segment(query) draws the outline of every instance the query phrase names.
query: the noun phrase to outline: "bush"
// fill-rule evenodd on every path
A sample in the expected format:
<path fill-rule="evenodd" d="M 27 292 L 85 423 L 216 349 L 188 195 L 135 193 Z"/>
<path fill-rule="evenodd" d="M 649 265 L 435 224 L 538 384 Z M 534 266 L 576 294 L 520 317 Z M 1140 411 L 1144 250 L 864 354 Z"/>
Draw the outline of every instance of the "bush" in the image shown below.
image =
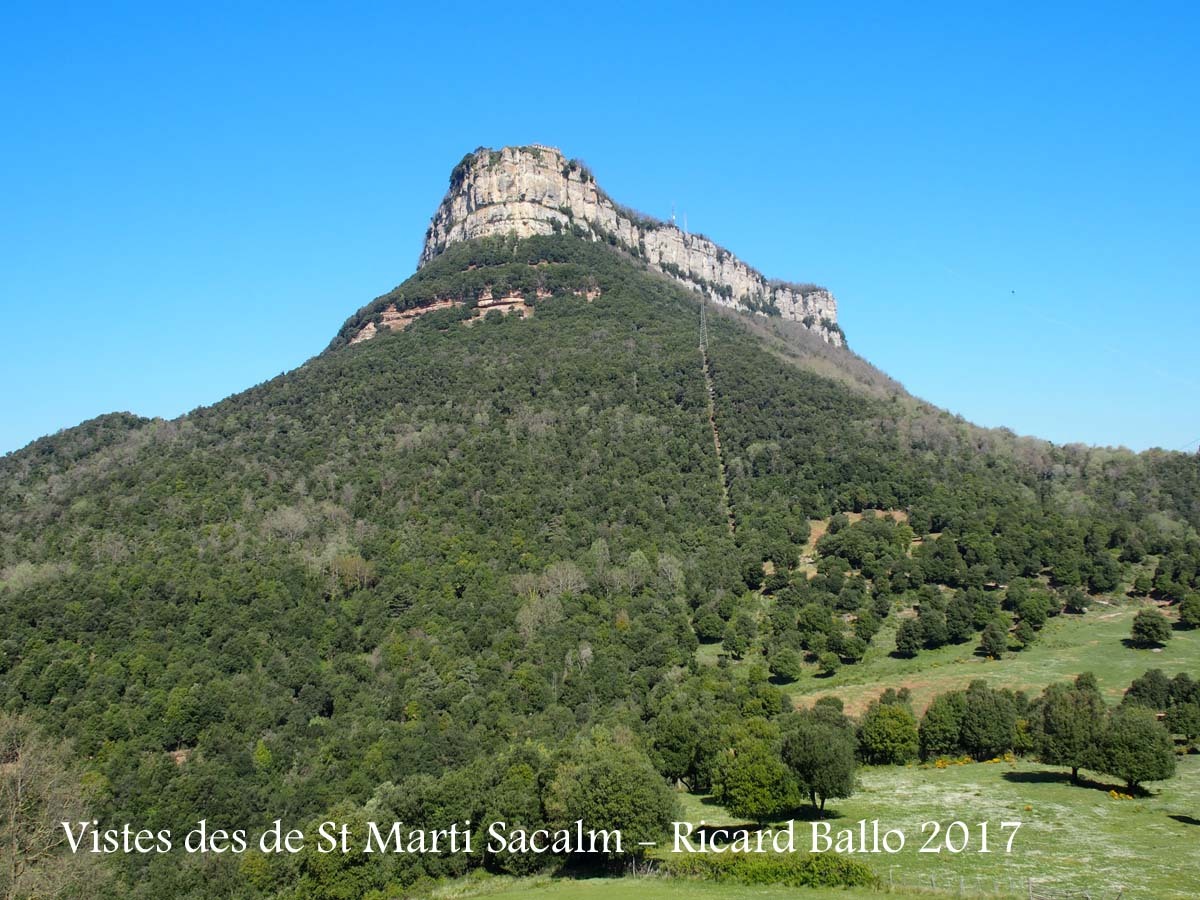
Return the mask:
<path fill-rule="evenodd" d="M 841 664 L 841 660 L 837 654 L 828 651 L 818 654 L 817 660 L 819 668 L 819 674 L 823 676 L 830 676 L 836 673 Z"/>
<path fill-rule="evenodd" d="M 977 654 L 992 659 L 1000 659 L 1007 649 L 1008 643 L 1006 631 L 998 624 L 994 622 L 987 625 L 983 632 Z"/>
<path fill-rule="evenodd" d="M 776 651 L 770 659 L 770 673 L 782 681 L 793 682 L 799 678 L 803 671 L 803 660 L 798 652 L 788 647 L 784 647 Z"/>
<path fill-rule="evenodd" d="M 1171 638 L 1171 629 L 1169 621 L 1159 611 L 1152 609 L 1143 609 L 1137 613 L 1134 618 L 1131 630 L 1131 642 L 1138 647 L 1152 647 L 1164 644 Z"/>
<path fill-rule="evenodd" d="M 662 862 L 661 870 L 674 877 L 702 879 L 719 882 L 732 882 L 750 885 L 776 884 L 791 887 L 824 887 L 829 888 L 875 886 L 879 879 L 867 865 L 859 861 L 833 853 L 807 854 L 748 854 L 728 853 L 719 855 L 692 853 L 673 854 Z"/>
<path fill-rule="evenodd" d="M 795 805 L 797 797 L 795 784 L 787 767 L 771 744 L 762 739 L 746 738 L 721 755 L 716 765 L 716 776 L 714 780 L 714 796 L 733 815 L 752 819 L 757 822 L 766 822 L 773 815 Z"/>
<path fill-rule="evenodd" d="M 1091 604 L 1091 598 L 1083 590 L 1078 587 L 1073 587 L 1066 591 L 1063 597 L 1063 604 L 1066 611 L 1075 614 L 1085 614 Z"/>
<path fill-rule="evenodd" d="M 807 794 L 814 808 L 824 810 L 827 799 L 850 797 L 855 790 L 856 750 L 853 732 L 821 718 L 823 713 L 815 709 L 796 721 L 796 726 L 784 737 L 782 748 L 783 760 L 796 778 L 802 793 Z"/>
<path fill-rule="evenodd" d="M 922 640 L 922 630 L 916 619 L 905 619 L 901 623 L 897 633 L 895 655 L 905 658 L 911 658 L 916 656 L 921 646 Z"/>
<path fill-rule="evenodd" d="M 1135 706 L 1125 706 L 1115 709 L 1110 716 L 1099 743 L 1095 768 L 1102 773 L 1123 779 L 1129 792 L 1137 790 L 1143 782 L 1163 780 L 1174 776 L 1176 764 L 1171 734 L 1157 720 L 1153 711 Z"/>

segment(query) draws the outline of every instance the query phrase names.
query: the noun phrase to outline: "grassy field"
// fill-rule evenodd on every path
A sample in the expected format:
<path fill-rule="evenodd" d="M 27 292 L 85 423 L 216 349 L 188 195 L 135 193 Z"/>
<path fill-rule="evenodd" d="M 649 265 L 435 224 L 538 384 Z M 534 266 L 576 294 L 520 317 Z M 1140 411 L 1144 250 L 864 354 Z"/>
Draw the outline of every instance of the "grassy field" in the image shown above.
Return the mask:
<path fill-rule="evenodd" d="M 964 688 L 973 680 L 981 677 L 995 687 L 1006 687 L 1035 694 L 1052 682 L 1067 680 L 1084 671 L 1092 671 L 1111 704 L 1118 701 L 1131 681 L 1151 668 L 1160 668 L 1169 676 L 1185 671 L 1200 678 L 1200 630 L 1175 630 L 1167 646 L 1156 650 L 1136 649 L 1126 644 L 1134 615 L 1151 602 L 1131 599 L 1119 592 L 1106 599 L 1099 598 L 1085 615 L 1061 615 L 1049 620 L 1032 646 L 1019 652 L 1008 652 L 1001 661 L 975 657 L 978 635 L 963 644 L 922 651 L 911 660 L 893 657 L 897 629 L 903 613 L 887 617 L 863 659 L 852 665 L 844 665 L 833 676 L 820 676 L 816 664 L 805 665 L 804 673 L 797 681 L 782 686 L 797 706 L 810 706 L 822 696 L 835 695 L 844 700 L 847 713 L 858 716 L 886 687 L 909 687 L 915 711 L 920 715 L 935 695 Z M 800 555 L 799 571 L 815 574 L 815 544 L 828 528 L 829 520 L 810 520 L 811 537 Z M 702 644 L 695 653 L 702 665 L 719 665 L 724 654 L 720 643 Z M 747 673 L 752 665 L 767 665 L 761 653 L 756 651 L 737 661 L 725 660 L 738 673 Z M 908 519 L 904 511 L 881 511 L 898 520 Z M 759 612 L 771 603 L 770 598 L 758 596 Z M 1149 558 L 1141 570 L 1153 572 L 1153 558 Z M 862 519 L 861 513 L 847 513 L 851 522 Z"/>
<path fill-rule="evenodd" d="M 565 900 L 639 900 L 643 898 L 758 898 L 826 896 L 857 900 L 886 894 L 903 897 L 1029 897 L 1030 882 L 1039 895 L 1102 898 L 1188 898 L 1200 896 L 1200 755 L 1181 757 L 1178 777 L 1154 786 L 1152 795 L 1128 800 L 1109 793 L 1115 782 L 1071 786 L 1063 771 L 1024 761 L 954 765 L 942 768 L 920 766 L 864 768 L 858 791 L 852 798 L 832 802 L 833 830 L 856 827 L 859 819 L 879 820 L 882 828 L 900 828 L 908 837 L 904 850 L 894 855 L 862 855 L 883 880 L 881 890 L 810 890 L 672 881 L 660 878 L 502 881 L 477 888 L 497 897 L 533 896 Z M 974 679 L 1035 694 L 1052 682 L 1067 680 L 1084 671 L 1094 672 L 1110 703 L 1117 703 L 1130 681 L 1152 668 L 1200 675 L 1200 631 L 1177 631 L 1160 651 L 1136 650 L 1126 644 L 1139 601 L 1120 600 L 1097 603 L 1085 616 L 1061 615 L 1049 621 L 1032 647 L 993 662 L 974 656 L 976 641 L 923 652 L 911 660 L 891 657 L 898 617 L 890 617 L 862 661 L 823 679 L 810 672 L 784 688 L 799 707 L 829 694 L 841 696 L 849 713 L 858 715 L 887 687 L 909 687 L 919 714 L 937 694 L 966 687 Z M 956 821 L 989 823 L 992 853 L 922 853 L 922 823 Z M 685 794 L 685 819 L 712 825 L 740 824 L 708 798 Z M 1010 855 L 1001 852 L 1005 838 L 1000 821 L 1022 821 Z M 719 643 L 701 646 L 696 655 L 703 664 L 717 665 L 721 650 Z M 797 821 L 797 844 L 806 850 L 811 826 Z M 731 665 L 743 671 L 763 660 L 752 655 Z"/>
<path fill-rule="evenodd" d="M 1046 888 L 1080 890 L 1112 897 L 1122 887 L 1126 898 L 1200 897 L 1200 755 L 1181 758 L 1177 777 L 1155 785 L 1152 797 L 1116 800 L 1107 790 L 1116 785 L 1071 786 L 1062 771 L 1027 762 L 955 764 L 943 769 L 917 766 L 864 768 L 859 790 L 852 798 L 831 802 L 834 830 L 854 826 L 859 819 L 879 819 L 881 827 L 900 828 L 909 836 L 905 850 L 895 855 L 862 856 L 884 880 L 905 888 L 936 887 L 956 894 L 961 884 L 965 894 L 1026 893 L 1027 878 Z M 959 819 L 969 823 L 989 821 L 993 853 L 919 853 L 921 824 L 928 821 L 948 822 Z M 689 795 L 686 806 L 687 820 L 729 825 L 733 820 L 710 801 Z M 996 852 L 999 821 L 1021 820 L 1011 855 Z M 810 833 L 798 823 L 797 836 Z"/>
<path fill-rule="evenodd" d="M 758 900 L 793 900 L 797 898 L 837 897 L 841 900 L 879 900 L 881 893 L 867 889 L 822 891 L 768 886 L 753 887 L 651 877 L 627 878 L 555 879 L 547 878 L 507 879 L 450 885 L 430 895 L 438 900 L 454 900 L 471 897 L 484 897 L 511 900 L 528 897 L 534 900 L 661 900 L 742 900 L 749 897 Z"/>
<path fill-rule="evenodd" d="M 889 617 L 862 662 L 844 667 L 831 677 L 822 678 L 807 674 L 785 688 L 799 705 L 807 706 L 823 695 L 835 694 L 845 701 L 848 713 L 858 714 L 886 687 L 910 687 L 915 708 L 919 714 L 935 695 L 964 687 L 973 679 L 983 678 L 996 687 L 1007 687 L 1036 693 L 1052 682 L 1069 679 L 1083 671 L 1093 671 L 1111 703 L 1118 700 L 1131 680 L 1152 668 L 1160 668 L 1169 675 L 1185 670 L 1200 676 L 1200 630 L 1178 631 L 1161 651 L 1132 649 L 1123 644 L 1140 604 L 1129 600 L 1118 605 L 1095 605 L 1085 616 L 1061 615 L 1049 621 L 1032 647 L 993 662 L 973 655 L 977 641 L 920 652 L 914 659 L 898 659 L 889 655 L 895 644 L 896 616 Z"/>
<path fill-rule="evenodd" d="M 562 879 L 551 878 L 469 880 L 439 887 L 431 896 L 446 899 L 475 896 L 510 898 L 531 896 L 551 900 L 646 900 L 653 898 L 745 898 L 826 897 L 859 900 L 887 895 L 901 897 L 1028 897 L 1030 880 L 1038 896 L 1083 898 L 1085 890 L 1092 900 L 1162 900 L 1200 897 L 1200 754 L 1181 758 L 1178 777 L 1156 785 L 1152 796 L 1120 800 L 1109 793 L 1110 784 L 1070 785 L 1062 771 L 1026 762 L 972 763 L 941 768 L 919 766 L 866 768 L 860 774 L 860 790 L 851 798 L 830 803 L 832 829 L 856 828 L 859 819 L 878 819 L 882 828 L 898 828 L 907 834 L 905 849 L 893 855 L 858 855 L 881 877 L 881 889 L 827 890 L 745 886 L 654 878 Z M 989 821 L 991 854 L 978 853 L 976 838 L 963 853 L 921 853 L 923 822 L 936 821 L 944 825 L 958 819 L 969 824 Z M 742 825 L 708 798 L 684 794 L 684 818 L 693 824 Z M 1003 852 L 1005 837 L 1000 821 L 1021 821 L 1010 855 Z M 796 821 L 797 850 L 807 850 L 811 832 L 808 822 Z"/>

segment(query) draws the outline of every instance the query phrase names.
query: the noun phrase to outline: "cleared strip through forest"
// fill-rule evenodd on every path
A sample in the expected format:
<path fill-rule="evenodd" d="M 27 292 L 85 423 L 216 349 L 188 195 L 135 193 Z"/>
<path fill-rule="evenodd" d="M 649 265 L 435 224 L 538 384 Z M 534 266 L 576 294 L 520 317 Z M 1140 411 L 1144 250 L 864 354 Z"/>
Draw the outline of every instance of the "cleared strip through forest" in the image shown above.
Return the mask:
<path fill-rule="evenodd" d="M 715 414 L 715 390 L 707 351 L 708 339 L 706 312 L 702 305 L 700 323 L 700 351 L 706 391 L 708 418 L 713 437 L 718 466 L 722 505 L 725 511 L 729 531 L 732 535 L 735 530 L 735 520 L 731 505 L 727 470 L 725 465 L 720 437 Z"/>

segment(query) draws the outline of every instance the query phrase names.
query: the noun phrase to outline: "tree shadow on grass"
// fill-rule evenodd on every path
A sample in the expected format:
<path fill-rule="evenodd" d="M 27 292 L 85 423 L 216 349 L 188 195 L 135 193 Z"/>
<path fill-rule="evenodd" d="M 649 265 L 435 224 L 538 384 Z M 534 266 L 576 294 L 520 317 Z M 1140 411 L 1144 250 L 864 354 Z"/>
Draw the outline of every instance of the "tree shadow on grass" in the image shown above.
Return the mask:
<path fill-rule="evenodd" d="M 567 881 L 620 878 L 626 875 L 629 862 L 628 858 L 611 858 L 602 853 L 583 852 L 567 854 L 556 858 L 556 862 L 541 873 L 550 875 L 555 880 Z"/>
<path fill-rule="evenodd" d="M 1018 784 L 1062 784 L 1087 789 L 1099 790 L 1105 792 L 1116 789 L 1114 785 L 1093 780 L 1083 775 L 1079 777 L 1078 781 L 1072 782 L 1069 772 L 1049 771 L 1008 771 L 1001 775 L 1007 781 Z"/>
<path fill-rule="evenodd" d="M 1133 640 L 1132 638 L 1127 637 L 1120 640 L 1121 644 L 1127 649 L 1146 651 L 1162 650 L 1166 644 L 1157 642 L 1148 644 Z"/>
<path fill-rule="evenodd" d="M 823 810 L 817 809 L 806 803 L 798 807 L 788 810 L 781 810 L 771 815 L 771 822 L 784 822 L 790 819 L 800 822 L 805 822 L 840 819 L 844 817 L 842 813 L 834 808 L 830 807 Z M 770 826 L 747 823 L 732 825 L 711 825 L 697 826 L 696 833 L 718 829 L 728 829 L 729 831 L 746 830 L 753 832 Z M 721 806 L 712 795 L 700 798 L 701 805 L 708 806 Z"/>
<path fill-rule="evenodd" d="M 1171 814 L 1167 817 L 1183 824 L 1194 826 L 1200 826 L 1200 819 L 1184 814 Z"/>
<path fill-rule="evenodd" d="M 796 823 L 843 819 L 843 814 L 833 809 L 817 810 L 808 805 L 786 812 L 781 812 L 772 816 L 772 821 L 768 823 L 744 823 L 721 825 L 692 823 L 694 826 L 688 838 L 697 841 L 702 838 L 711 841 L 716 837 L 722 844 L 729 844 L 736 840 L 754 841 L 754 836 L 762 832 L 777 832 L 781 824 L 793 819 Z"/>
<path fill-rule="evenodd" d="M 835 820 L 843 818 L 844 814 L 835 808 L 829 807 L 823 810 L 815 808 L 809 804 L 805 804 L 788 812 L 788 818 L 801 822 L 806 822 Z"/>

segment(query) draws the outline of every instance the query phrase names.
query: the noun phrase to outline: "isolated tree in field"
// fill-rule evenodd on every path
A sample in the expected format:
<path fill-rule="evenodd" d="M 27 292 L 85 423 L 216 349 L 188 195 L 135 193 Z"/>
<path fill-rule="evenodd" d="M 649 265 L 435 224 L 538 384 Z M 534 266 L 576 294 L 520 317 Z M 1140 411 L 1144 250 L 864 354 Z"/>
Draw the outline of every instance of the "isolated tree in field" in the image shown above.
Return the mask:
<path fill-rule="evenodd" d="M 1070 613 L 1077 614 L 1085 614 L 1091 603 L 1091 597 L 1079 587 L 1070 587 L 1063 595 L 1063 605 L 1065 610 Z"/>
<path fill-rule="evenodd" d="M 897 631 L 895 652 L 897 656 L 908 658 L 915 657 L 921 648 L 923 640 L 922 629 L 917 619 L 911 618 L 902 621 Z"/>
<path fill-rule="evenodd" d="M 998 623 L 992 622 L 987 625 L 982 634 L 980 644 L 977 651 L 978 654 L 992 659 L 1000 659 L 1008 647 L 1007 633 Z"/>
<path fill-rule="evenodd" d="M 823 676 L 830 676 L 836 673 L 841 665 L 841 661 L 837 654 L 829 651 L 819 653 L 817 659 L 819 670 L 819 674 Z"/>
<path fill-rule="evenodd" d="M 789 647 L 784 647 L 777 650 L 772 654 L 769 664 L 771 674 L 782 681 L 791 682 L 796 681 L 803 672 L 803 660 L 799 652 Z"/>
<path fill-rule="evenodd" d="M 1104 773 L 1120 778 L 1131 792 L 1137 789 L 1145 782 L 1167 779 L 1174 775 L 1176 764 L 1173 742 L 1169 733 L 1157 720 L 1153 711 L 1135 706 L 1121 706 L 1111 713 L 1101 736 L 1096 768 Z"/>
<path fill-rule="evenodd" d="M 906 686 L 899 689 L 889 687 L 879 696 L 878 702 L 885 705 L 896 704 L 910 705 L 911 699 L 911 690 Z"/>
<path fill-rule="evenodd" d="M 1136 614 L 1133 621 L 1131 631 L 1131 640 L 1134 645 L 1141 648 L 1160 646 L 1166 643 L 1171 637 L 1171 626 L 1166 617 L 1156 610 L 1152 609 L 1143 609 Z"/>
<path fill-rule="evenodd" d="M 714 783 L 714 796 L 732 815 L 748 818 L 758 823 L 766 822 L 775 814 L 794 804 L 796 797 L 795 782 L 787 767 L 783 764 L 773 743 L 763 738 L 747 737 L 735 743 L 733 747 L 721 752 L 718 758 Z"/>
<path fill-rule="evenodd" d="M 802 792 L 808 795 L 813 807 L 823 812 L 827 798 L 850 797 L 854 790 L 856 765 L 854 736 L 851 731 L 804 716 L 784 737 L 782 751 L 783 760 L 794 775 Z"/>
<path fill-rule="evenodd" d="M 905 705 L 897 703 L 887 704 L 877 702 L 872 704 L 864 715 L 858 730 L 859 751 L 864 761 L 873 764 L 902 764 L 916 757 L 919 748 L 917 722 L 911 710 Z"/>
<path fill-rule="evenodd" d="M 1105 708 L 1102 698 L 1094 686 L 1094 679 L 1085 681 L 1082 676 L 1073 684 L 1057 684 L 1049 686 L 1034 707 L 1033 726 L 1036 733 L 1036 746 L 1041 761 L 1046 764 L 1070 767 L 1072 783 L 1077 783 L 1080 768 L 1091 764 L 1095 760 L 1097 744 L 1104 727 Z"/>

